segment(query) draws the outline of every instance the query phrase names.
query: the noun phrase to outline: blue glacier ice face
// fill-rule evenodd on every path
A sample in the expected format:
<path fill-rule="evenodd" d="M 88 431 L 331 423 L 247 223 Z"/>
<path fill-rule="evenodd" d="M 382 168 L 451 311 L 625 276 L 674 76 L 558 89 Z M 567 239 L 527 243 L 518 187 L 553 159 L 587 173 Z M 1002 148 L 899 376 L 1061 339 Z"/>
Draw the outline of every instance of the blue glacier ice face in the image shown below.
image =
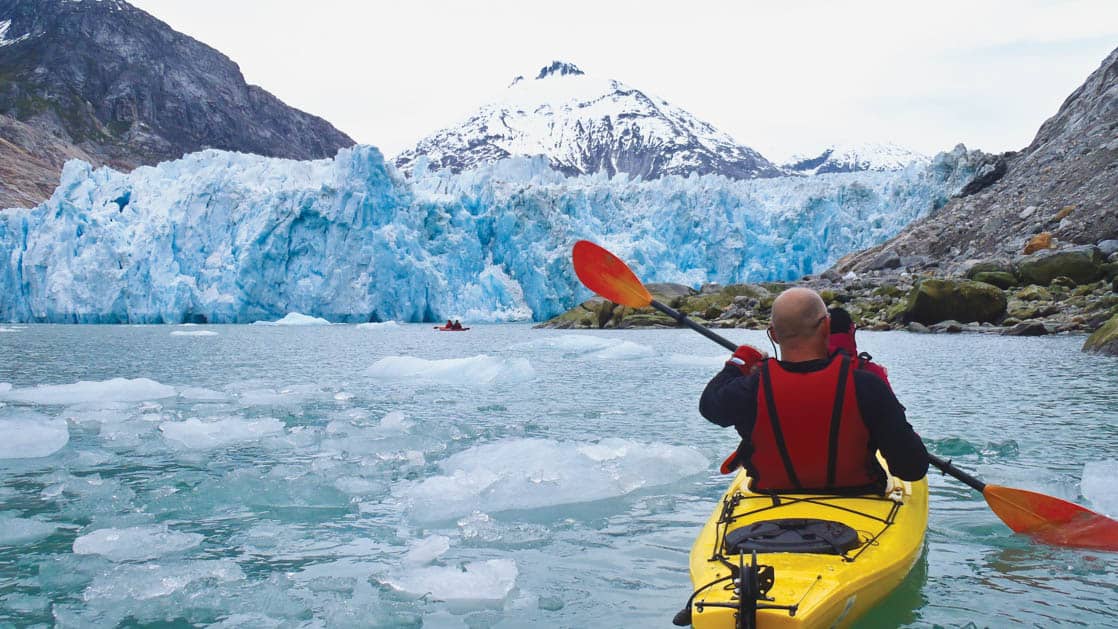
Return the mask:
<path fill-rule="evenodd" d="M 652 182 L 600 175 L 569 178 L 549 169 L 544 159 L 515 158 L 456 175 L 418 165 L 412 179 L 404 180 L 373 146 L 342 149 L 334 159 L 302 162 L 211 150 L 125 174 L 75 161 L 68 163 L 53 197 L 35 209 L 0 211 L 0 320 L 15 322 L 155 323 L 162 322 L 251 322 L 299 312 L 337 322 L 548 319 L 588 297 L 568 261 L 571 245 L 585 237 L 617 252 L 644 280 L 688 283 L 791 280 L 824 269 L 846 253 L 881 242 L 941 204 L 971 178 L 974 159 L 961 147 L 938 156 L 930 166 L 889 173 L 870 172 L 742 181 L 713 176 L 667 177 Z"/>

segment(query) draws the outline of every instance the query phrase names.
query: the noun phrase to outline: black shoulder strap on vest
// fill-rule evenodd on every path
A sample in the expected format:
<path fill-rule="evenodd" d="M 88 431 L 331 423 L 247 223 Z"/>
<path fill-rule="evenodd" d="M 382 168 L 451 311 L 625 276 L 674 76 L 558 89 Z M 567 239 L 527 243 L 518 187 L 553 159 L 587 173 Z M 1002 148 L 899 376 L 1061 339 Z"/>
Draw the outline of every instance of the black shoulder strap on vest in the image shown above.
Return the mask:
<path fill-rule="evenodd" d="M 803 488 L 795 472 L 783 435 L 775 403 L 769 370 L 769 360 L 761 362 L 761 380 L 763 384 L 765 394 L 767 409 L 774 438 L 777 448 L 784 465 L 787 476 L 798 490 Z"/>
<path fill-rule="evenodd" d="M 844 397 L 850 365 L 850 357 L 844 354 L 842 358 L 837 387 L 834 398 L 834 404 L 831 418 L 828 449 L 828 462 L 826 488 L 834 487 L 839 451 L 839 435 L 844 403 Z"/>

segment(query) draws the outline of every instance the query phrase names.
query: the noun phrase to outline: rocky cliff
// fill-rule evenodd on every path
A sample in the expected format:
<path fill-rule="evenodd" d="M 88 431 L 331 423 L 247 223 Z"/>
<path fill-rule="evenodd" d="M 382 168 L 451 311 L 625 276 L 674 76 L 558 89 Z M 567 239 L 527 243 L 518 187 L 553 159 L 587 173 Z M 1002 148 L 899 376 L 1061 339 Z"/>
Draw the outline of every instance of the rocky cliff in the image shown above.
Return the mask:
<path fill-rule="evenodd" d="M 0 207 L 33 204 L 45 198 L 57 183 L 61 163 L 71 156 L 124 169 L 171 159 L 208 147 L 298 159 L 326 158 L 355 142 L 322 119 L 292 108 L 261 88 L 247 84 L 237 65 L 228 57 L 121 0 L 75 1 L 59 0 L 0 0 L 0 175 Z"/>
<path fill-rule="evenodd" d="M 938 265 L 944 272 L 960 272 L 978 259 L 1009 258 L 1041 249 L 1093 244 L 1118 237 L 1118 50 L 1114 51 L 1040 128 L 1033 142 L 1021 151 L 1002 155 L 990 160 L 972 183 L 943 208 L 914 223 L 886 243 L 845 257 L 834 268 L 840 273 L 870 271 L 899 266 L 898 261 L 913 260 L 925 265 Z"/>

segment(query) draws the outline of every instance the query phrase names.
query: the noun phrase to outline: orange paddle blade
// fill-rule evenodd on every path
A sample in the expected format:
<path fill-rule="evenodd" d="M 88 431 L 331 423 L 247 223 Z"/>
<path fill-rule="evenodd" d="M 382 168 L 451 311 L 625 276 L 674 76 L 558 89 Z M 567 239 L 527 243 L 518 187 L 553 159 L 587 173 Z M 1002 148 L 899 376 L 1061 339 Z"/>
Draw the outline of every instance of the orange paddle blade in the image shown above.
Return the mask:
<path fill-rule="evenodd" d="M 653 297 L 626 264 L 607 250 L 586 240 L 581 240 L 575 243 L 572 253 L 573 264 L 578 277 L 584 285 L 598 295 L 616 303 L 635 308 L 649 307 Z"/>
<path fill-rule="evenodd" d="M 1118 551 L 1118 522 L 1073 503 L 1049 496 L 1025 490 L 987 484 L 983 493 L 991 509 L 1015 532 L 1029 535 L 1042 542 L 1062 546 Z"/>

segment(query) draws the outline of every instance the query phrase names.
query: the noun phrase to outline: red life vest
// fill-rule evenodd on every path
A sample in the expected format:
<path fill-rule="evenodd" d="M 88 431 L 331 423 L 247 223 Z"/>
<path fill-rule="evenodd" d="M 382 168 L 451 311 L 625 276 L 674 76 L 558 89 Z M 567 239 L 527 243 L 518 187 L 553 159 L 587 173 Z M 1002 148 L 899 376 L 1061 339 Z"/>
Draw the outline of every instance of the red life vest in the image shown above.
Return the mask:
<path fill-rule="evenodd" d="M 786 370 L 774 359 L 766 360 L 761 366 L 756 419 L 750 436 L 752 455 L 748 464 L 754 491 L 864 491 L 878 488 L 885 477 L 870 447 L 870 435 L 858 408 L 850 356 L 840 355 L 833 358 L 826 368 L 815 372 L 799 373 Z"/>

